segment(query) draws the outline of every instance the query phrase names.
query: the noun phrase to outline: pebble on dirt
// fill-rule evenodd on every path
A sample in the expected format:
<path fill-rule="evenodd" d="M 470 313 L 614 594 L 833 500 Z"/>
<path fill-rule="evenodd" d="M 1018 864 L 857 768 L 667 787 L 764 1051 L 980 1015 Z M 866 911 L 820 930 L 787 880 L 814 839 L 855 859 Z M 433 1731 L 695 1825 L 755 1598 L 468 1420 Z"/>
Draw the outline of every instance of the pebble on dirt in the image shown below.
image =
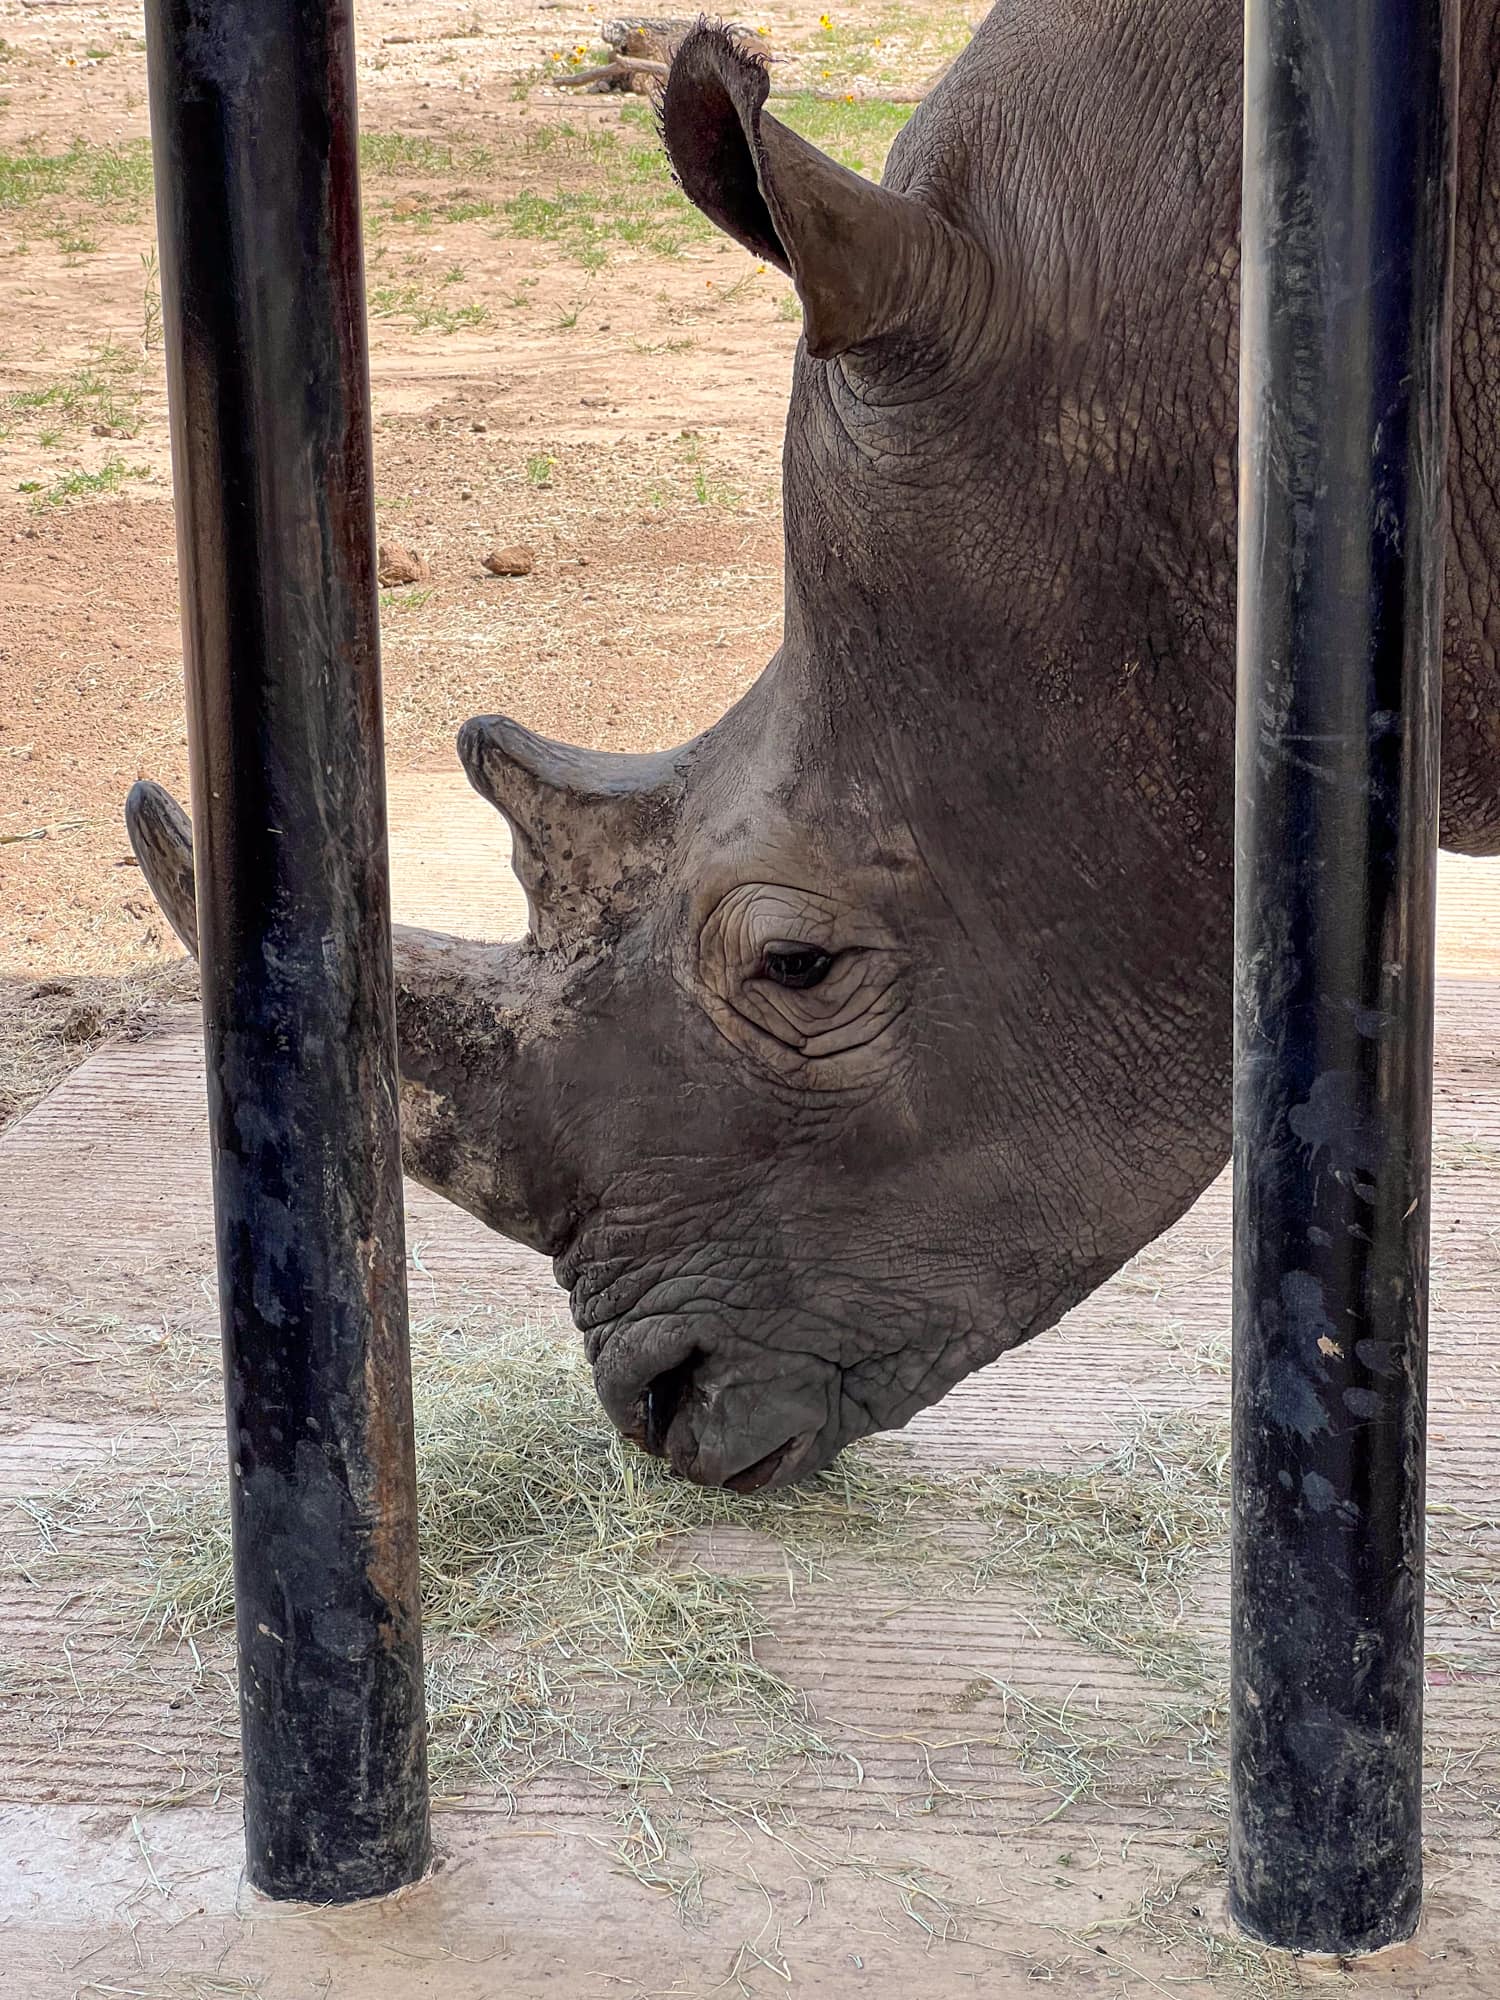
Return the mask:
<path fill-rule="evenodd" d="M 377 576 L 379 585 L 385 589 L 429 580 L 430 568 L 423 556 L 396 543 L 380 542 L 377 551 Z"/>
<path fill-rule="evenodd" d="M 533 551 L 523 546 L 516 545 L 492 548 L 483 559 L 484 568 L 495 576 L 516 577 L 530 574 L 534 566 Z"/>

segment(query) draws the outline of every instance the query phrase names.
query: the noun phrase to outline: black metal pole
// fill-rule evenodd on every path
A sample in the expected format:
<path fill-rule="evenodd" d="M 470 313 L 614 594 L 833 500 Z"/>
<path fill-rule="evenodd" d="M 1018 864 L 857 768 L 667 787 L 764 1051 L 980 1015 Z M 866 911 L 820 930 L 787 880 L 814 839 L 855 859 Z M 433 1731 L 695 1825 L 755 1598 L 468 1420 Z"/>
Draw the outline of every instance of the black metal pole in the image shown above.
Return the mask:
<path fill-rule="evenodd" d="M 1409 1935 L 1420 1914 L 1423 1521 L 1434 893 L 1458 0 L 1248 0 L 1242 297 L 1241 506 L 1237 830 L 1231 1909 L 1249 1933 L 1282 1946 L 1328 1952 L 1364 1951 Z"/>
<path fill-rule="evenodd" d="M 147 0 L 148 52 L 189 710 L 201 961 L 229 1434 L 249 1877 L 266 1894 L 334 1902 L 387 1892 L 422 1873 L 429 1842 L 377 628 L 369 409 L 357 180 L 353 38 L 349 0 Z"/>

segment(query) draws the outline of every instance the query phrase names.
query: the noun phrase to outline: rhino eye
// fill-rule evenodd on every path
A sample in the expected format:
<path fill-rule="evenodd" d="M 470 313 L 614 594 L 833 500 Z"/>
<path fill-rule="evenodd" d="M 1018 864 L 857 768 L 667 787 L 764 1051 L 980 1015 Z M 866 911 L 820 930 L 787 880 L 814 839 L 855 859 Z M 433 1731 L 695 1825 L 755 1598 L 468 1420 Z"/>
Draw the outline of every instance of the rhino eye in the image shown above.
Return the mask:
<path fill-rule="evenodd" d="M 761 975 L 780 986 L 797 989 L 806 989 L 817 985 L 826 977 L 834 962 L 833 954 L 813 946 L 773 944 L 767 947 L 762 958 Z"/>

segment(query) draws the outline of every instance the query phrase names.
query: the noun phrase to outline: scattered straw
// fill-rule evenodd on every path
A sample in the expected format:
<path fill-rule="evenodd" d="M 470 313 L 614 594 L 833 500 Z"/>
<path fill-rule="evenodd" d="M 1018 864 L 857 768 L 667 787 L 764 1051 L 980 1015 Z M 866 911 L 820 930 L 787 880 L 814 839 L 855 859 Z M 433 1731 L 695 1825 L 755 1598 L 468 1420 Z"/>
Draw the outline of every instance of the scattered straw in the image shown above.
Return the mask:
<path fill-rule="evenodd" d="M 681 1828 L 682 1810 L 730 1776 L 739 1786 L 792 1760 L 860 1773 L 826 1738 L 803 1692 L 757 1656 L 776 1602 L 847 1564 L 877 1567 L 883 1587 L 930 1599 L 1019 1584 L 1034 1615 L 1089 1646 L 1112 1653 L 1186 1697 L 1142 1723 L 1115 1725 L 1080 1700 L 1057 1707 L 981 1676 L 986 1742 L 1005 1747 L 1065 1805 L 1099 1797 L 1145 1754 L 1204 1740 L 1218 1718 L 1220 1678 L 1189 1624 L 1195 1569 L 1222 1543 L 1225 1451 L 1216 1427 L 1185 1415 L 1139 1417 L 1107 1460 L 1061 1473 L 929 1475 L 896 1439 L 867 1442 L 808 1485 L 749 1498 L 691 1486 L 621 1440 L 600 1408 L 584 1358 L 542 1328 L 478 1312 L 458 1325 L 426 1324 L 413 1334 L 433 1777 L 446 1796 L 480 1785 L 514 1797 L 548 1770 L 587 1774 L 617 1799 L 620 1861 L 690 1911 L 698 1898 L 697 1870 Z M 180 1448 L 166 1475 L 124 1499 L 94 1482 L 30 1506 L 40 1545 L 31 1568 L 88 1569 L 113 1601 L 135 1606 L 141 1650 L 165 1637 L 221 1649 L 232 1611 L 230 1547 L 216 1443 Z M 179 1381 L 183 1354 L 171 1328 L 114 1330 Z M 222 1655 L 192 1685 L 222 1689 Z"/>
<path fill-rule="evenodd" d="M 924 1473 L 898 1440 L 868 1442 L 809 1485 L 748 1499 L 688 1485 L 620 1440 L 600 1408 L 582 1355 L 544 1329 L 481 1311 L 459 1325 L 425 1324 L 414 1335 L 432 1768 L 442 1795 L 482 1786 L 515 1798 L 547 1773 L 581 1773 L 612 1799 L 614 1860 L 693 1920 L 704 1896 L 691 1828 L 706 1817 L 775 1845 L 805 1871 L 811 1897 L 835 1868 L 889 1887 L 904 1925 L 987 1952 L 991 1915 L 924 1870 L 828 1849 L 766 1790 L 766 1775 L 798 1766 L 862 1782 L 847 1729 L 821 1725 L 803 1691 L 759 1656 L 777 1604 L 814 1581 L 874 1565 L 883 1588 L 927 1601 L 1003 1586 L 1020 1589 L 1036 1620 L 1128 1665 L 1164 1693 L 1154 1707 L 1128 1695 L 1111 1709 L 1082 1689 L 1062 1701 L 981 1673 L 958 1706 L 983 1711 L 962 1743 L 1005 1750 L 1053 1796 L 1039 1824 L 1083 1802 L 1190 1794 L 1196 1807 L 1222 1811 L 1223 1649 L 1195 1596 L 1202 1565 L 1223 1558 L 1228 1446 L 1221 1418 L 1139 1412 L 1106 1456 L 1062 1472 Z M 124 1499 L 96 1482 L 30 1505 L 37 1538 L 29 1563 L 133 1608 L 139 1664 L 169 1637 L 194 1654 L 182 1697 L 209 1701 L 225 1737 L 233 1732 L 229 1669 L 230 1554 L 216 1439 L 181 1445 L 164 1476 Z M 1275 1973 L 1209 1925 L 1175 1889 L 1150 1894 L 1130 1920 L 1131 1938 L 1178 1960 L 1192 1945 L 1208 1975 L 1260 2000 L 1280 1994 Z M 726 1983 L 729 1992 L 785 1963 L 776 1923 L 745 1944 Z M 185 1356 L 172 1328 L 113 1330 L 179 1383 Z M 171 1797 L 201 1796 L 219 1784 L 217 1760 L 210 1774 L 170 1773 Z M 934 1803 L 947 1792 L 923 1743 Z"/>
<path fill-rule="evenodd" d="M 156 1025 L 163 1007 L 191 1000 L 197 993 L 196 969 L 185 959 L 119 976 L 71 976 L 65 979 L 0 981 L 0 1129 L 29 1110 L 104 1042 L 122 1036 L 137 1038 Z"/>
<path fill-rule="evenodd" d="M 1294 1955 L 1213 1925 L 1204 1904 L 1215 1895 L 1217 1867 L 1213 1871 L 1201 1868 L 1172 1881 L 1157 1881 L 1144 1892 L 1137 1906 L 1116 1918 L 1101 1920 L 1066 1936 L 1071 1944 L 1098 1952 L 1101 1940 L 1113 1935 L 1119 1942 L 1104 1953 L 1154 1990 L 1167 1991 L 1195 1977 L 1230 1986 L 1246 2000 L 1280 2000 L 1303 1989 Z M 1149 1943 L 1173 1968 L 1160 1984 L 1125 1954 L 1139 1940 Z"/>

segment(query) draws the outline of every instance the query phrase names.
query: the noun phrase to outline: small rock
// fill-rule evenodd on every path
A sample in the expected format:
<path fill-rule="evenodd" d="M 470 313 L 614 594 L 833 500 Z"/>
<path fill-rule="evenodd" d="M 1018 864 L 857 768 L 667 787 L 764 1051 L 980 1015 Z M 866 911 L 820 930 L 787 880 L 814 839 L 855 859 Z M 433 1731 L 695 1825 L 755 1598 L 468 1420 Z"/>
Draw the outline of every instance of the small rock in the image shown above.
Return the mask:
<path fill-rule="evenodd" d="M 466 501 L 472 500 L 472 489 L 466 487 L 461 489 L 460 496 L 461 500 Z"/>
<path fill-rule="evenodd" d="M 484 568 L 494 576 L 511 577 L 525 576 L 533 572 L 534 562 L 533 552 L 524 546 L 515 545 L 491 549 L 483 559 Z"/>
<path fill-rule="evenodd" d="M 580 398 L 581 406 L 591 408 L 609 408 L 609 398 L 604 396 L 584 396 Z"/>
<path fill-rule="evenodd" d="M 482 434 L 487 432 L 488 426 L 486 421 L 482 419 L 474 419 L 471 424 L 471 431 Z"/>
<path fill-rule="evenodd" d="M 377 578 L 381 587 L 388 588 L 418 583 L 430 579 L 430 568 L 425 559 L 417 553 L 394 543 L 380 542 L 377 552 Z"/>
<path fill-rule="evenodd" d="M 92 435 L 106 437 L 118 437 L 126 434 L 118 427 L 104 422 L 94 422 L 91 427 Z"/>

